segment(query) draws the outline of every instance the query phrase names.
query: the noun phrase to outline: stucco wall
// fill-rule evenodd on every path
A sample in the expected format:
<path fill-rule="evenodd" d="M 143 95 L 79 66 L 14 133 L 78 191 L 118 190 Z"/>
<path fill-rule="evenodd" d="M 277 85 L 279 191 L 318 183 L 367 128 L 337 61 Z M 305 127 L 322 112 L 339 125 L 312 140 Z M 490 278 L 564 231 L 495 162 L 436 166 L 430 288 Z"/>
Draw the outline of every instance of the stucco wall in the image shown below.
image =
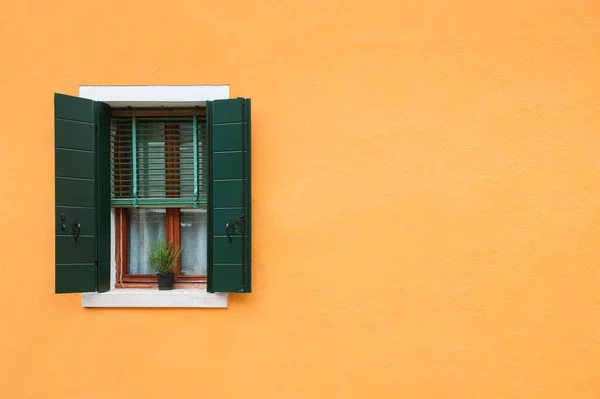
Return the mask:
<path fill-rule="evenodd" d="M 0 398 L 579 398 L 600 398 L 600 133 L 600 3 L 591 0 L 523 1 L 412 0 L 408 1 L 56 1 L 4 1 L 0 18 L 0 227 Z M 254 294 L 231 296 L 228 309 L 95 310 L 81 308 L 80 295 L 53 295 L 53 92 L 77 95 L 79 85 L 152 85 L 229 83 L 232 95 L 253 98 Z"/>

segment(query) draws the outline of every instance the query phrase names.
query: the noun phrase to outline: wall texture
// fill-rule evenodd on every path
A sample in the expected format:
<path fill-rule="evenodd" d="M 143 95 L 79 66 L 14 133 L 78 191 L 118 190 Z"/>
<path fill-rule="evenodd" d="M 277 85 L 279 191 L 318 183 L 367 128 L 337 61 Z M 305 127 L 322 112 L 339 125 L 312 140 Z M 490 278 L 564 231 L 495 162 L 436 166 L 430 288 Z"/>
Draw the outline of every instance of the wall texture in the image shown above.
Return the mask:
<path fill-rule="evenodd" d="M 600 3 L 593 0 L 520 1 L 512 0 L 203 1 L 5 1 L 0 18 L 0 222 L 0 320 L 0 398 L 540 398 L 600 398 L 600 133 Z M 53 295 L 53 92 L 77 95 L 79 85 L 162 85 L 230 83 L 231 95 L 253 98 L 254 294 L 231 296 L 228 310 L 186 309 L 82 309 L 80 295 Z"/>

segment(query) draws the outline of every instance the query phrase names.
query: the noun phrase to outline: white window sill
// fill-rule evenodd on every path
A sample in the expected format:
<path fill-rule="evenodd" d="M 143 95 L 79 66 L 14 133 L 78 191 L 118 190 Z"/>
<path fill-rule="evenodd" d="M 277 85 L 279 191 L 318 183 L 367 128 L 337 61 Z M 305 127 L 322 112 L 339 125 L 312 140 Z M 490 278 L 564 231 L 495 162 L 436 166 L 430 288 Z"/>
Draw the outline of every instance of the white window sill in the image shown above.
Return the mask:
<path fill-rule="evenodd" d="M 228 298 L 226 293 L 209 293 L 205 290 L 201 289 L 176 289 L 168 291 L 161 291 L 157 289 L 114 289 L 110 291 L 102 293 L 82 293 L 82 307 L 89 308 L 227 308 Z"/>

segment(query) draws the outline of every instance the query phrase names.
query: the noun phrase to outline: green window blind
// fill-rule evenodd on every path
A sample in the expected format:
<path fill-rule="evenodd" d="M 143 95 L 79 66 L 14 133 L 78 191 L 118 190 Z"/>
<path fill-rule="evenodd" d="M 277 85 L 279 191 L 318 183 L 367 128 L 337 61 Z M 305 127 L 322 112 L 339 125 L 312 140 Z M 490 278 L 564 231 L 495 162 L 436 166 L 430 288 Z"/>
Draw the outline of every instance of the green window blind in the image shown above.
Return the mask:
<path fill-rule="evenodd" d="M 201 116 L 178 117 L 112 117 L 110 125 L 111 196 L 111 207 L 196 207 L 205 206 L 207 202 L 207 167 L 208 151 L 206 135 L 206 118 Z"/>

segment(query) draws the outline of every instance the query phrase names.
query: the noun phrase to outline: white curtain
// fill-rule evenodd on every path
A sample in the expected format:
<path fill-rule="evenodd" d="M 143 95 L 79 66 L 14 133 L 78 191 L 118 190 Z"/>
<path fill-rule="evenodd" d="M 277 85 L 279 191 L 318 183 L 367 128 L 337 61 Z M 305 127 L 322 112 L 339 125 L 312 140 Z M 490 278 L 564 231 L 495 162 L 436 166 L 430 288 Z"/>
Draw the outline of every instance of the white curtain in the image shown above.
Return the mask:
<path fill-rule="evenodd" d="M 183 249 L 181 259 L 181 275 L 206 275 L 207 271 L 207 215 L 205 210 L 187 209 L 181 209 L 181 216 L 180 220 L 181 228 L 181 242 Z"/>
<path fill-rule="evenodd" d="M 129 209 L 129 251 L 128 274 L 152 274 L 154 273 L 150 268 L 148 264 L 148 252 L 151 248 L 151 244 L 159 238 L 164 241 L 166 240 L 166 211 L 163 209 Z"/>

